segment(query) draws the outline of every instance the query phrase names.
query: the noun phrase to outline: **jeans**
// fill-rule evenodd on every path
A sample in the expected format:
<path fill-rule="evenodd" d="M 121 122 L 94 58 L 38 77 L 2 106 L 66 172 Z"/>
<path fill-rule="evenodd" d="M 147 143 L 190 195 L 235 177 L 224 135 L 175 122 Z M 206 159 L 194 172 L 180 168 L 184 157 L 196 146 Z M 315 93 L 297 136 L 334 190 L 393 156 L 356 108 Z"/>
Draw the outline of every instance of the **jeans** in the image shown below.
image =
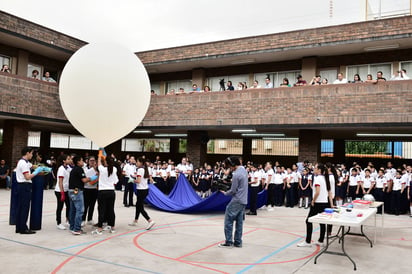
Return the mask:
<path fill-rule="evenodd" d="M 84 212 L 84 202 L 83 191 L 79 189 L 77 194 L 75 194 L 73 190 L 69 190 L 70 206 L 70 230 L 73 231 L 80 231 L 81 229 L 82 216 Z"/>
<path fill-rule="evenodd" d="M 224 231 L 226 240 L 226 244 L 233 244 L 241 246 L 242 244 L 243 223 L 244 219 L 244 213 L 246 205 L 231 201 L 226 207 L 224 225 Z M 233 240 L 233 223 L 236 222 L 234 237 L 234 243 Z"/>

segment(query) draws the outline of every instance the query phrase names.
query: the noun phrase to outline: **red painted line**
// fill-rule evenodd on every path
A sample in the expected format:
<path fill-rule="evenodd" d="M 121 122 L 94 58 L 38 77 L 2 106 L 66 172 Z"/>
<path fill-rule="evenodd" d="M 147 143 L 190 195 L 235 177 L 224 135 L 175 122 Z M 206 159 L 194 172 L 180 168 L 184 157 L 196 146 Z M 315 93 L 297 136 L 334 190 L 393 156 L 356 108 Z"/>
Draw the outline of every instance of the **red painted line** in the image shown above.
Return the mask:
<path fill-rule="evenodd" d="M 219 241 L 219 242 L 214 243 L 205 247 L 194 251 L 184 255 L 177 258 L 175 259 L 180 260 L 184 258 L 200 252 L 205 250 L 211 247 L 213 247 L 220 243 L 224 242 L 223 241 Z M 255 229 L 250 231 L 249 231 L 245 233 L 242 234 L 245 235 L 246 235 L 256 231 L 260 229 L 258 228 Z"/>

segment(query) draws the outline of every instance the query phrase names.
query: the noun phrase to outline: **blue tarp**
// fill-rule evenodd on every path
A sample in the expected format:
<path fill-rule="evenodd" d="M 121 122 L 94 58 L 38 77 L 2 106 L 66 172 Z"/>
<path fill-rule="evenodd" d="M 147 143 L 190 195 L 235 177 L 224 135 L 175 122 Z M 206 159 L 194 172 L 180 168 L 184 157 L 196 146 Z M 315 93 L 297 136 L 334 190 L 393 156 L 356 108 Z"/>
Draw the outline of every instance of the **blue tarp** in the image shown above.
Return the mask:
<path fill-rule="evenodd" d="M 173 189 L 169 195 L 166 195 L 162 192 L 154 185 L 150 184 L 149 187 L 149 193 L 145 201 L 157 209 L 170 212 L 185 213 L 192 213 L 216 211 L 224 211 L 232 196 L 226 196 L 219 191 L 215 192 L 207 198 L 203 199 L 199 197 L 184 175 L 180 175 Z M 258 208 L 264 205 L 266 201 L 266 191 L 261 191 L 258 196 Z"/>

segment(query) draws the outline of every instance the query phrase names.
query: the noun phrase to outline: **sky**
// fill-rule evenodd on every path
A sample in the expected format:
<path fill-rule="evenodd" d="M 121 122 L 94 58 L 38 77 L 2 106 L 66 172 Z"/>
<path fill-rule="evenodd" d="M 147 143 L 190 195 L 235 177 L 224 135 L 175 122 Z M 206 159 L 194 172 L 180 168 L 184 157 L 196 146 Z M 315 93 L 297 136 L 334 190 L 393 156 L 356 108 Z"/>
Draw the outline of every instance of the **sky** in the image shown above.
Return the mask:
<path fill-rule="evenodd" d="M 273 0 L 100 0 L 77 0 L 65 1 L 39 0 L 35 1 L 29 0 L 0 1 L 0 10 L 85 41 L 90 43 L 107 39 L 115 41 L 126 46 L 135 52 L 243 37 L 267 34 L 294 30 L 361 21 L 365 19 L 366 0 L 291 0 L 287 1 Z M 390 2 L 392 6 L 394 2 L 404 2 L 410 0 L 385 0 Z M 369 0 L 375 2 L 384 0 Z"/>

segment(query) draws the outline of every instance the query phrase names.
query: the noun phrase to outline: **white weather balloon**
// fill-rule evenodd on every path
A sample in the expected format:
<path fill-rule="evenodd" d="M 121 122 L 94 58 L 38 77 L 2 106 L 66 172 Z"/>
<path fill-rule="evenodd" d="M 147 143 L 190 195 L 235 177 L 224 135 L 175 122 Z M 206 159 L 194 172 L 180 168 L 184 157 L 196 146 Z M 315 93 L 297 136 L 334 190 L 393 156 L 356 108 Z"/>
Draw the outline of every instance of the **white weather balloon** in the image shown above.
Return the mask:
<path fill-rule="evenodd" d="M 150 82 L 146 71 L 143 65 L 136 55 L 123 46 L 109 43 L 98 43 L 87 45 L 79 49 L 68 61 L 62 73 L 59 86 L 60 101 L 66 117 L 77 130 L 100 147 L 104 147 L 118 140 L 128 134 L 143 120 L 150 103 Z"/>

